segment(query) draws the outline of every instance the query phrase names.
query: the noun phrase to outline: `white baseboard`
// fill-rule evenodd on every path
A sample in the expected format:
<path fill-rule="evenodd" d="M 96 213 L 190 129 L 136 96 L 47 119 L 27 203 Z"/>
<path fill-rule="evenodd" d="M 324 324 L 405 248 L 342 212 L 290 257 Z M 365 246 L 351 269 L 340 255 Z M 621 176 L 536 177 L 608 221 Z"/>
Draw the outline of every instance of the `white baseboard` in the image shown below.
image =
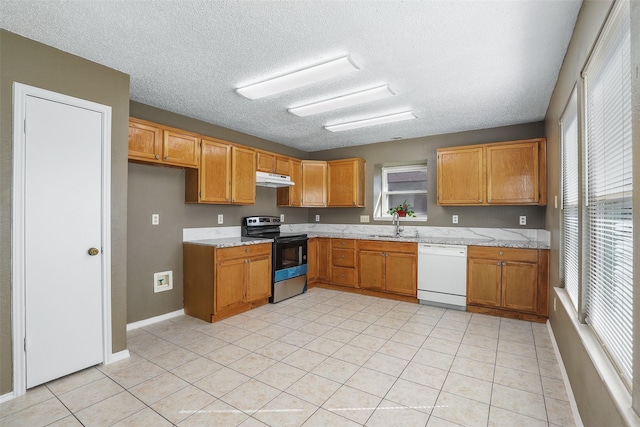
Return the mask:
<path fill-rule="evenodd" d="M 10 392 L 3 395 L 0 395 L 0 404 L 11 400 L 15 398 L 16 397 L 14 393 L 12 392 Z"/>
<path fill-rule="evenodd" d="M 130 357 L 130 353 L 127 349 L 116 353 L 113 353 L 110 358 L 106 364 L 110 364 L 116 362 L 126 359 Z"/>
<path fill-rule="evenodd" d="M 578 409 L 577 405 L 565 367 L 550 323 L 548 319 L 546 324 L 553 346 L 556 357 L 561 373 L 568 397 L 570 405 L 576 425 L 576 427 L 584 427 Z"/>
<path fill-rule="evenodd" d="M 150 318 L 136 322 L 128 324 L 126 330 L 129 331 L 143 327 L 148 326 L 155 323 L 173 318 L 184 315 L 184 308 L 179 310 Z"/>

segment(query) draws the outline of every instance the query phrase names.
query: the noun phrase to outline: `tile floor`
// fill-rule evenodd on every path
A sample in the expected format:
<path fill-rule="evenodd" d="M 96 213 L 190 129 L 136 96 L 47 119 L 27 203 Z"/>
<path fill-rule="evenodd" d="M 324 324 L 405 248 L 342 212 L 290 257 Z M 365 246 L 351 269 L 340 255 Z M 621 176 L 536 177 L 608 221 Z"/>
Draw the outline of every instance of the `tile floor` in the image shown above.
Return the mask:
<path fill-rule="evenodd" d="M 275 305 L 270 304 L 214 324 L 183 316 L 132 331 L 127 335 L 131 358 L 110 365 L 93 367 L 30 390 L 26 395 L 0 405 L 0 426 L 224 426 L 437 426 L 575 426 L 565 388 L 545 324 L 537 324 L 315 288 L 307 293 Z"/>

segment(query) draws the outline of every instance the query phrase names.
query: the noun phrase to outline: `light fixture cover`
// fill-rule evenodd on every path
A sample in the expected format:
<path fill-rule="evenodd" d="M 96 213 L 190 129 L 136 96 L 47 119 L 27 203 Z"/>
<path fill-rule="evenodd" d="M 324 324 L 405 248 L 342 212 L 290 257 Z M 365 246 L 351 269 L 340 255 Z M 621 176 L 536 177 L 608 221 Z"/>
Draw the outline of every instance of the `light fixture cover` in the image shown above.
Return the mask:
<path fill-rule="evenodd" d="M 340 76 L 359 69 L 349 56 L 346 56 L 341 58 L 274 78 L 261 82 L 236 89 L 236 92 L 249 99 L 253 100 L 265 97 L 297 88 L 328 79 Z"/>
<path fill-rule="evenodd" d="M 411 110 L 406 112 L 403 112 L 361 120 L 339 124 L 325 126 L 324 128 L 332 132 L 345 131 L 365 127 L 402 121 L 406 120 L 415 119 L 417 118 Z"/>
<path fill-rule="evenodd" d="M 314 103 L 288 109 L 289 112 L 295 115 L 303 117 L 348 107 L 374 101 L 391 97 L 395 95 L 390 89 L 388 85 L 385 85 L 329 99 Z"/>

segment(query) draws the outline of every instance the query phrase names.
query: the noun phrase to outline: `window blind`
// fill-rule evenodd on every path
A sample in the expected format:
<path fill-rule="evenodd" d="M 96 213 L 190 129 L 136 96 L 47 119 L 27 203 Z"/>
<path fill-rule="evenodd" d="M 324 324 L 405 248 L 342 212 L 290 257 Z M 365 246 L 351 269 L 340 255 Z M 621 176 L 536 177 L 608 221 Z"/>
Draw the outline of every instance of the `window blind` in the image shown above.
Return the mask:
<path fill-rule="evenodd" d="M 584 274 L 586 297 L 585 318 L 597 335 L 624 378 L 630 384 L 632 379 L 633 251 L 632 196 L 631 83 L 629 1 L 617 1 L 584 71 L 586 103 L 586 167 L 585 248 L 586 262 Z"/>
<path fill-rule="evenodd" d="M 577 93 L 575 87 L 560 120 L 561 128 L 562 158 L 562 176 L 561 233 L 563 278 L 563 283 L 576 310 L 578 309 L 579 281 L 579 250 L 578 241 L 579 225 L 578 221 L 579 205 L 579 183 L 578 166 L 579 162 L 578 151 L 578 124 Z"/>

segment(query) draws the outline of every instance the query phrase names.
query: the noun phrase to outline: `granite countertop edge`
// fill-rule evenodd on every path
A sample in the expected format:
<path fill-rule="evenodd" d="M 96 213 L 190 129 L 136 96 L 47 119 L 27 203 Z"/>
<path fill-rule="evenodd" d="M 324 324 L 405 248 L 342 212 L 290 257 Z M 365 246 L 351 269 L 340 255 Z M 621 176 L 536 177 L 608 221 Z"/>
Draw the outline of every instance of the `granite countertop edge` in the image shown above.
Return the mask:
<path fill-rule="evenodd" d="M 314 232 L 308 234 L 308 238 L 317 237 L 340 238 L 363 240 L 373 240 L 397 242 L 411 242 L 429 244 L 443 244 L 454 245 L 499 247 L 514 248 L 537 249 L 550 249 L 549 243 L 537 241 L 511 240 L 475 239 L 447 237 L 434 237 L 422 236 L 414 237 L 404 236 L 396 237 L 384 235 L 375 235 L 336 233 L 330 233 Z"/>
<path fill-rule="evenodd" d="M 273 239 L 262 238 L 244 237 L 230 237 L 228 238 L 218 238 L 206 239 L 190 241 L 184 241 L 183 244 L 190 244 L 208 246 L 219 248 L 235 247 L 242 246 L 259 244 L 268 243 L 272 243 Z"/>

